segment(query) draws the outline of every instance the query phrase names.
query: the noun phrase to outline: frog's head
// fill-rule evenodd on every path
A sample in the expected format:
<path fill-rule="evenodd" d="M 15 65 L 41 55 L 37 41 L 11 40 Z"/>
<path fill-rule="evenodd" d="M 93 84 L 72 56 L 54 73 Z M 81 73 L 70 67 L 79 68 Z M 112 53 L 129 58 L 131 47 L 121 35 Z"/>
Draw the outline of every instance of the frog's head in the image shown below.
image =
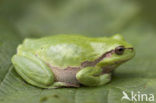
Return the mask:
<path fill-rule="evenodd" d="M 115 34 L 115 35 L 109 38 L 105 38 L 105 43 L 103 45 L 105 46 L 103 56 L 102 54 L 103 58 L 101 57 L 102 58 L 99 63 L 96 64 L 99 66 L 104 68 L 108 68 L 104 70 L 107 70 L 107 72 L 110 71 L 118 66 L 123 63 L 129 60 L 133 57 L 134 57 L 135 53 L 133 46 L 125 41 L 123 37 L 119 34 Z"/>

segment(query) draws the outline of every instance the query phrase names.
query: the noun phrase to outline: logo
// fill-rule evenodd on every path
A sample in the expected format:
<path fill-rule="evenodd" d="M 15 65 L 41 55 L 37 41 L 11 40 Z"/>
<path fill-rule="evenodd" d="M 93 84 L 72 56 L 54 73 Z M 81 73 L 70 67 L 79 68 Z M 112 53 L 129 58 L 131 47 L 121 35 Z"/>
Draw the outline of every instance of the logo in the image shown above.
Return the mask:
<path fill-rule="evenodd" d="M 154 94 L 143 94 L 139 91 L 136 93 L 135 94 L 132 90 L 129 96 L 125 91 L 121 92 L 123 93 L 123 97 L 121 98 L 121 102 L 123 100 L 136 101 L 146 101 L 150 102 L 154 101 Z"/>

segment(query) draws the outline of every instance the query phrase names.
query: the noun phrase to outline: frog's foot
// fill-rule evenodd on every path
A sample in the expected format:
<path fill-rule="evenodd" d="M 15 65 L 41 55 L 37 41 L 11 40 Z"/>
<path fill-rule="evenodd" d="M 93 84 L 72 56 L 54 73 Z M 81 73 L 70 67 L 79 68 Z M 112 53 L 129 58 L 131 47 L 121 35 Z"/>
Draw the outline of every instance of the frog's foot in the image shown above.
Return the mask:
<path fill-rule="evenodd" d="M 111 74 L 109 73 L 105 74 L 104 74 L 100 76 L 100 81 L 99 85 L 103 85 L 111 81 Z"/>
<path fill-rule="evenodd" d="M 66 88 L 71 87 L 75 87 L 76 88 L 81 86 L 78 84 L 74 84 L 62 82 L 55 82 L 53 85 L 48 87 L 49 88 L 55 88 L 68 87 Z"/>
<path fill-rule="evenodd" d="M 54 80 L 54 76 L 50 68 L 42 61 L 37 57 L 31 54 L 27 54 L 25 55 L 17 55 L 13 56 L 12 61 L 15 67 L 15 69 L 25 81 L 35 86 L 43 88 L 46 88 L 53 84 Z"/>
<path fill-rule="evenodd" d="M 80 83 L 86 86 L 94 86 L 103 85 L 107 83 L 111 80 L 111 75 L 109 74 L 102 74 L 102 69 L 98 67 L 87 67 L 83 69 L 82 69 L 77 73 L 76 77 Z"/>

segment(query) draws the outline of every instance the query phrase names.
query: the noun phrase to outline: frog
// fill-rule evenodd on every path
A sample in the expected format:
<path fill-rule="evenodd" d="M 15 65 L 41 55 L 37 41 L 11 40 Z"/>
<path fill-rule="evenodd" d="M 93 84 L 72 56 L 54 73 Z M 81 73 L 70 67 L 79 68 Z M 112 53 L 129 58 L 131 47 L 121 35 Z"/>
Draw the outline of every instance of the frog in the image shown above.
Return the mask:
<path fill-rule="evenodd" d="M 59 34 L 45 37 L 37 38 L 26 38 L 22 44 L 18 45 L 17 49 L 17 53 L 13 56 L 11 60 L 14 66 L 16 72 L 22 77 L 24 81 L 33 86 L 41 88 L 50 88 L 71 87 L 82 87 L 80 86 L 92 87 L 105 85 L 111 81 L 112 74 L 117 67 L 131 59 L 135 56 L 135 52 L 133 46 L 127 42 L 121 34 L 115 34 L 112 36 L 94 37 L 90 37 L 82 35 L 68 34 Z"/>

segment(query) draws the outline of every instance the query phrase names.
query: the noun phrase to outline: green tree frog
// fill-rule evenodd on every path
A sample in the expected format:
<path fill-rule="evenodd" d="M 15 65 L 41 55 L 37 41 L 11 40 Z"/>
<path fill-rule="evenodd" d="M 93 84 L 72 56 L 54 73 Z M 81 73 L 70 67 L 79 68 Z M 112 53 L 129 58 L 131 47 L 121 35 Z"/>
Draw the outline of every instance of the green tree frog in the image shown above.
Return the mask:
<path fill-rule="evenodd" d="M 107 83 L 111 80 L 111 72 L 121 64 L 131 59 L 135 54 L 134 50 L 132 45 L 126 42 L 120 34 L 116 34 L 111 37 L 88 37 L 81 35 L 71 35 L 61 34 L 63 35 L 58 35 L 40 38 L 38 39 L 25 39 L 23 43 L 19 45 L 17 50 L 17 54 L 12 57 L 12 62 L 18 74 L 28 83 L 34 86 L 44 88 L 48 88 L 71 87 L 80 87 L 81 85 L 88 86 L 98 86 L 103 85 Z"/>

